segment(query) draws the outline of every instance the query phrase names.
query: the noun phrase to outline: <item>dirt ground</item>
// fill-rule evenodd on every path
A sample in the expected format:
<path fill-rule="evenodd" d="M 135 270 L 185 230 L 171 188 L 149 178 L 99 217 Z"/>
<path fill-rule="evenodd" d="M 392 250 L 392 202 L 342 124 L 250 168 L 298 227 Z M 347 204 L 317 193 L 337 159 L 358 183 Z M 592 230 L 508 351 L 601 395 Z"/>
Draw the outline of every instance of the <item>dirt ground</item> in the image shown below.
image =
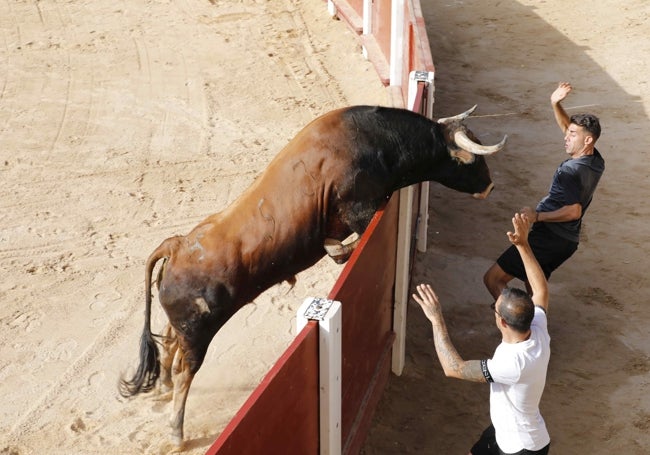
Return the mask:
<path fill-rule="evenodd" d="M 0 12 L 2 74 L 0 78 L 0 272 L 0 343 L 2 354 L 0 389 L 5 398 L 0 409 L 0 454 L 169 453 L 168 402 L 153 394 L 126 401 L 117 394 L 118 374 L 135 367 L 144 306 L 144 260 L 165 237 L 188 232 L 197 222 L 235 199 L 300 128 L 322 113 L 348 104 L 386 104 L 387 93 L 370 62 L 365 61 L 357 38 L 343 22 L 330 19 L 324 2 L 263 1 L 57 1 L 2 2 Z M 202 455 L 295 336 L 295 313 L 306 296 L 326 296 L 341 268 L 327 259 L 300 275 L 293 291 L 287 284 L 274 287 L 240 312 L 219 332 L 191 389 L 187 405 L 185 453 Z M 158 305 L 154 305 L 157 329 L 164 323 Z"/>
<path fill-rule="evenodd" d="M 553 120 L 549 97 L 559 80 L 569 80 L 575 88 L 564 104 L 570 113 L 589 111 L 599 115 L 604 130 L 597 146 L 606 161 L 606 170 L 586 217 L 584 235 L 578 252 L 552 275 L 549 320 L 552 354 L 541 408 L 551 435 L 551 453 L 560 454 L 650 453 L 650 351 L 648 299 L 650 288 L 647 270 L 650 256 L 649 151 L 650 71 L 646 57 L 650 51 L 650 4 L 643 1 L 564 2 L 555 0 L 438 2 L 423 0 L 422 5 L 436 68 L 436 114 L 440 116 L 456 113 L 478 103 L 478 117 L 470 125 L 487 143 L 494 143 L 502 133 L 510 135 L 506 149 L 489 160 L 496 188 L 486 201 L 474 201 L 437 185 L 431 185 L 429 251 L 418 256 L 412 283 L 431 282 L 438 291 L 454 343 L 466 359 L 488 358 L 500 341 L 481 276 L 508 244 L 506 235 L 513 212 L 525 205 L 532 206 L 545 194 L 556 166 L 564 159 L 563 138 Z M 406 366 L 402 377 L 391 377 L 364 449 L 363 454 L 466 454 L 489 421 L 488 386 L 445 378 L 433 350 L 430 325 L 415 302 L 409 305 Z"/>
<path fill-rule="evenodd" d="M 389 104 L 371 64 L 363 60 L 357 40 L 343 23 L 328 19 L 323 1 L 209 1 L 63 2 L 33 0 L 0 4 L 2 75 L 0 79 L 0 270 L 5 278 L 0 283 L 0 390 L 6 398 L 0 412 L 0 454 L 169 453 L 167 418 L 170 404 L 154 395 L 124 401 L 117 393 L 117 375 L 135 365 L 143 308 L 143 265 L 148 253 L 166 237 L 186 232 L 208 214 L 222 209 L 242 192 L 295 133 L 318 114 L 348 104 Z M 562 137 L 553 121 L 548 98 L 558 80 L 570 80 L 576 89 L 564 105 L 572 112 L 588 110 L 600 115 L 604 131 L 598 145 L 608 167 L 586 218 L 584 238 L 577 254 L 552 276 L 550 324 L 553 351 L 542 409 L 551 433 L 553 454 L 646 453 L 650 445 L 650 354 L 644 298 L 648 293 L 649 219 L 648 140 L 650 6 L 642 0 L 572 4 L 559 1 L 421 1 L 436 66 L 436 115 L 453 115 L 477 103 L 479 117 L 470 122 L 475 133 L 488 144 L 508 133 L 508 148 L 489 160 L 497 190 L 481 202 L 432 184 L 428 251 L 418 255 L 413 283 L 433 282 L 442 300 L 453 340 L 466 358 L 487 358 L 499 342 L 481 277 L 507 243 L 505 235 L 512 212 L 543 197 L 556 166 L 564 157 Z M 295 334 L 295 311 L 306 295 L 326 295 L 340 268 L 326 259 L 299 276 L 297 286 L 277 285 L 238 313 L 217 336 L 189 394 L 186 422 L 186 454 L 203 454 Z M 433 352 L 429 325 L 413 302 L 408 319 L 407 362 L 403 376 L 392 376 L 363 451 L 367 454 L 465 453 L 488 422 L 488 387 L 444 378 Z M 155 324 L 165 321 L 158 310 Z"/>

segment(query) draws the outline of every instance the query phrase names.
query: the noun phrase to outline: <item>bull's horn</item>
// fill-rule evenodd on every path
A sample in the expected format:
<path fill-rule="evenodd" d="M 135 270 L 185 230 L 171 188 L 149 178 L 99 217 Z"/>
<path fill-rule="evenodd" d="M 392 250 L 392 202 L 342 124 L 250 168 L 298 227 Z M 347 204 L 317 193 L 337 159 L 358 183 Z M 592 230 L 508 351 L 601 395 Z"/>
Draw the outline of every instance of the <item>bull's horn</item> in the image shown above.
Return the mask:
<path fill-rule="evenodd" d="M 477 105 L 475 105 L 468 110 L 462 113 L 452 117 L 448 117 L 439 119 L 438 120 L 437 122 L 441 124 L 446 124 L 455 121 L 461 121 L 465 119 L 472 114 L 477 107 Z"/>
<path fill-rule="evenodd" d="M 454 139 L 457 146 L 476 155 L 490 155 L 499 151 L 503 148 L 507 139 L 507 135 L 505 135 L 501 142 L 495 145 L 487 146 L 477 143 L 471 140 L 464 131 L 460 130 L 455 132 Z"/>

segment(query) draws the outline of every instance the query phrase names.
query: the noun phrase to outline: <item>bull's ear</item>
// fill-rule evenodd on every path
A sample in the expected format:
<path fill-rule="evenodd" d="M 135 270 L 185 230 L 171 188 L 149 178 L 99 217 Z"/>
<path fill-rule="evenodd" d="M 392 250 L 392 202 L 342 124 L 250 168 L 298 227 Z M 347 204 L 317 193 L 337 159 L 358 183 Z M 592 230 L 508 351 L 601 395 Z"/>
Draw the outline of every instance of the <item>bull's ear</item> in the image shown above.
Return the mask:
<path fill-rule="evenodd" d="M 473 163 L 475 159 L 475 155 L 472 153 L 462 149 L 458 149 L 452 150 L 450 148 L 449 152 L 452 157 L 459 162 L 463 164 L 469 164 Z"/>

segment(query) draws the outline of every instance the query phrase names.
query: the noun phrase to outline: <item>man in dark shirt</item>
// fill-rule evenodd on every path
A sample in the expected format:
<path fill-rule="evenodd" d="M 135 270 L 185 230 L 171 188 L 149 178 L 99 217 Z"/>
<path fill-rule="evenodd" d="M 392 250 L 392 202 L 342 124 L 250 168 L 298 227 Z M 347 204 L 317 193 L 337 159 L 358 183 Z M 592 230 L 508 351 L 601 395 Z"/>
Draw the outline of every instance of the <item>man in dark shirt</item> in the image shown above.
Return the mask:
<path fill-rule="evenodd" d="M 605 167 L 604 160 L 594 145 L 600 135 L 601 130 L 598 118 L 590 114 L 577 114 L 569 117 L 561 104 L 572 89 L 569 83 L 561 82 L 551 96 L 551 101 L 556 121 L 565 135 L 565 150 L 570 157 L 559 166 L 554 175 L 548 195 L 539 202 L 535 210 L 528 207 L 521 208 L 521 212 L 534 222 L 529 238 L 530 245 L 548 280 L 553 271 L 569 258 L 578 248 L 580 231 L 583 217 L 592 200 L 593 194 Z M 525 271 L 520 257 L 515 247 L 511 246 L 497 260 L 484 275 L 484 282 L 495 301 L 513 277 L 525 282 L 530 293 Z"/>

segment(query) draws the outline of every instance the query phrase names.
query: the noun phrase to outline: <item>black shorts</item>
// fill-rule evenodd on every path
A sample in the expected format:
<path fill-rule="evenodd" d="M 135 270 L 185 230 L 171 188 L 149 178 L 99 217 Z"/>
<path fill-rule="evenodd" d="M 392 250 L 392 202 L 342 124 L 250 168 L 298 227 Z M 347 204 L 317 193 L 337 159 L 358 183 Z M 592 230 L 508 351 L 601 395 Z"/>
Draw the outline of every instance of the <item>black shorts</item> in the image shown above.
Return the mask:
<path fill-rule="evenodd" d="M 550 443 L 540 450 L 534 451 L 523 449 L 513 454 L 507 454 L 500 449 L 496 441 L 494 425 L 490 425 L 482 434 L 480 439 L 474 445 L 471 450 L 471 455 L 546 455 L 549 453 Z"/>
<path fill-rule="evenodd" d="M 571 257 L 578 247 L 578 243 L 563 238 L 554 233 L 543 223 L 535 223 L 529 234 L 528 240 L 534 255 L 541 267 L 547 279 L 550 277 L 551 273 L 570 257 Z M 519 253 L 513 244 L 497 259 L 497 263 L 503 271 L 523 281 L 527 281 L 526 276 L 525 269 Z"/>

